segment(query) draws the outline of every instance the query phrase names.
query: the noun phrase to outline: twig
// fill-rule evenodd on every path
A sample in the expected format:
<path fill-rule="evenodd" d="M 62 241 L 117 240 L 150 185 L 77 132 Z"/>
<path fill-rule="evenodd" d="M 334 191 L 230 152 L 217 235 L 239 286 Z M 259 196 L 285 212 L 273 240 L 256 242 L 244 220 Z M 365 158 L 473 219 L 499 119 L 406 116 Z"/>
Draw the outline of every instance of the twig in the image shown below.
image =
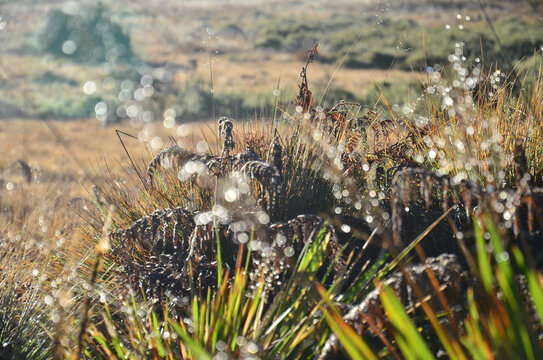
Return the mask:
<path fill-rule="evenodd" d="M 274 107 L 274 114 L 273 119 L 275 123 L 276 119 L 277 108 L 279 97 L 279 89 L 281 77 L 281 73 L 280 71 L 276 88 L 275 102 Z"/>
<path fill-rule="evenodd" d="M 212 63 L 211 54 L 209 54 L 209 60 L 210 80 L 210 89 L 212 101 L 212 111 L 213 119 L 217 118 L 216 117 L 215 110 L 215 98 L 214 94 L 213 77 L 213 73 L 212 69 L 213 67 Z"/>
<path fill-rule="evenodd" d="M 67 154 L 75 165 L 80 176 L 85 176 L 92 180 L 91 175 L 85 175 L 85 172 L 81 165 L 82 161 L 78 158 L 75 152 L 71 150 L 69 145 L 58 130 L 55 125 L 48 120 L 42 118 L 41 121 L 43 122 L 53 135 L 56 141 L 65 149 Z"/>
<path fill-rule="evenodd" d="M 81 313 L 80 329 L 79 330 L 77 340 L 77 348 L 75 358 L 76 360 L 80 360 L 82 354 L 87 325 L 89 318 L 90 296 L 94 290 L 94 286 L 96 282 L 101 261 L 104 255 L 109 249 L 109 241 L 108 232 L 111 226 L 112 220 L 112 216 L 114 209 L 113 205 L 111 205 L 105 222 L 102 231 L 101 242 L 96 247 L 96 258 L 92 268 L 92 272 L 88 283 L 88 287 L 84 294 Z"/>
<path fill-rule="evenodd" d="M 148 189 L 147 183 L 143 176 L 141 174 L 139 170 L 136 166 L 122 139 L 120 135 L 121 134 L 140 140 L 138 138 L 132 135 L 120 130 L 116 129 L 115 131 L 122 146 L 132 166 L 132 167 L 140 179 L 146 190 L 147 189 Z"/>
<path fill-rule="evenodd" d="M 485 5 L 483 4 L 482 0 L 478 0 L 481 10 L 486 21 L 494 35 L 495 38 L 498 44 L 501 53 L 511 70 L 511 72 L 514 72 L 514 67 L 511 60 L 507 54 L 504 50 L 504 48 L 498 35 L 492 21 L 486 11 Z"/>

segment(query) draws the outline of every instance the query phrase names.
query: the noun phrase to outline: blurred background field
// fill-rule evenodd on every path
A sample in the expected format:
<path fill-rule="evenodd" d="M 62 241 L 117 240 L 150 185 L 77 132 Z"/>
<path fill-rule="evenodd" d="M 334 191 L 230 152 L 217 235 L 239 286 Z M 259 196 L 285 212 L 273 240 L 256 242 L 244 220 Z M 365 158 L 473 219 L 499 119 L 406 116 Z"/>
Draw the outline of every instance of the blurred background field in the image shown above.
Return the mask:
<path fill-rule="evenodd" d="M 152 6 L 142 1 L 119 1 L 103 2 L 97 7 L 90 2 L 44 1 L 8 1 L 2 4 L 0 77 L 2 78 L 0 117 L 49 118 L 58 120 L 95 117 L 98 103 L 105 102 L 108 111 L 126 117 L 126 109 L 115 111 L 128 102 L 128 92 L 139 86 L 143 75 L 153 75 L 156 94 L 150 96 L 162 104 L 149 107 L 155 120 L 162 120 L 164 107 L 180 107 L 179 121 L 189 121 L 210 118 L 210 63 L 213 68 L 213 86 L 218 108 L 223 115 L 244 119 L 273 106 L 276 94 L 282 102 L 288 102 L 296 92 L 300 65 L 307 49 L 319 42 L 319 56 L 310 73 L 310 81 L 315 93 L 322 95 L 333 77 L 326 99 L 332 102 L 341 99 L 361 102 L 372 107 L 382 88 L 390 103 L 405 102 L 407 91 L 418 93 L 417 80 L 424 75 L 428 66 L 444 65 L 456 42 L 462 41 L 469 61 L 478 58 L 488 64 L 497 63 L 508 67 L 515 66 L 536 52 L 543 34 L 538 14 L 527 1 L 492 1 L 487 4 L 487 15 L 492 17 L 499 41 L 485 21 L 477 2 L 465 1 L 444 2 L 426 1 L 340 1 L 331 6 L 325 1 L 240 1 L 164 1 Z"/>

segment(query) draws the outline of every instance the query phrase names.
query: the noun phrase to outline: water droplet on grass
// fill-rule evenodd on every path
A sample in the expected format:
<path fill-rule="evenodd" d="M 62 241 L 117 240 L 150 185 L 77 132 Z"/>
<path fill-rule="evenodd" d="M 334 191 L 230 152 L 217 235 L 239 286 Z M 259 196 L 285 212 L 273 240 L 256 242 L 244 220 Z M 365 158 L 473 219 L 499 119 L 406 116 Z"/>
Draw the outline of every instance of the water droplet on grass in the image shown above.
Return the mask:
<path fill-rule="evenodd" d="M 242 336 L 238 336 L 236 339 L 236 344 L 241 347 L 242 346 L 244 346 L 247 342 L 246 338 Z"/>
<path fill-rule="evenodd" d="M 223 351 L 225 350 L 227 345 L 226 342 L 222 341 L 223 340 L 218 340 L 220 341 L 217 341 L 216 345 L 216 349 L 219 351 Z"/>
<path fill-rule="evenodd" d="M 64 42 L 63 42 L 61 46 L 61 48 L 62 52 L 68 55 L 70 55 L 74 53 L 77 49 L 77 47 L 76 43 L 72 40 L 68 40 Z"/>
<path fill-rule="evenodd" d="M 196 146 L 196 150 L 200 153 L 204 153 L 208 150 L 208 146 L 207 142 L 202 140 L 203 141 L 199 141 Z"/>
<path fill-rule="evenodd" d="M 96 85 L 97 84 L 93 81 L 89 81 L 85 83 L 83 87 L 83 92 L 88 95 L 91 95 L 95 93 L 97 88 Z"/>
<path fill-rule="evenodd" d="M 101 115 L 105 115 L 107 112 L 107 105 L 105 102 L 101 101 L 102 102 L 98 102 L 95 106 L 95 112 L 97 116 Z"/>
<path fill-rule="evenodd" d="M 231 188 L 227 190 L 224 195 L 226 201 L 228 202 L 232 202 L 236 201 L 239 197 L 239 190 L 235 188 Z"/>
<path fill-rule="evenodd" d="M 186 124 L 181 124 L 181 125 L 177 127 L 177 135 L 181 137 L 185 137 L 190 135 L 192 132 L 192 130 L 190 126 Z"/>
<path fill-rule="evenodd" d="M 51 316 L 51 320 L 55 323 L 56 323 L 60 321 L 60 316 L 58 312 L 56 311 L 54 312 L 53 312 Z"/>
<path fill-rule="evenodd" d="M 276 236 L 276 244 L 281 247 L 285 245 L 287 240 L 285 236 L 279 233 Z"/>
<path fill-rule="evenodd" d="M 159 137 L 157 136 L 152 139 L 150 144 L 152 148 L 158 149 L 162 148 L 163 144 L 163 140 Z"/>
<path fill-rule="evenodd" d="M 269 215 L 264 212 L 259 212 L 257 216 L 258 220 L 261 224 L 268 224 L 270 221 Z"/>
<path fill-rule="evenodd" d="M 249 342 L 246 347 L 247 352 L 249 352 L 251 354 L 256 354 L 258 351 L 258 345 L 253 342 Z"/>
<path fill-rule="evenodd" d="M 284 250 L 284 252 L 285 256 L 290 257 L 292 257 L 293 256 L 295 252 L 293 248 L 294 247 L 286 247 Z"/>
<path fill-rule="evenodd" d="M 248 242 L 249 241 L 249 237 L 247 233 L 243 232 L 241 234 L 240 232 L 237 236 L 238 241 L 243 244 Z"/>

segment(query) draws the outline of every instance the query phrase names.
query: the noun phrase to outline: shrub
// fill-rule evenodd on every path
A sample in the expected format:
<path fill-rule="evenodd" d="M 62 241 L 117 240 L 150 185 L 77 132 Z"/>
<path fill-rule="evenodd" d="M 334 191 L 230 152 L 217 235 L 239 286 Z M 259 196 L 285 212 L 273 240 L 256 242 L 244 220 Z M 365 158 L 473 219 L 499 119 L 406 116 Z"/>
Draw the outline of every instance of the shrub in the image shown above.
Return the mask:
<path fill-rule="evenodd" d="M 78 6 L 75 14 L 69 14 L 59 10 L 51 10 L 47 16 L 45 23 L 36 35 L 36 49 L 43 54 L 51 54 L 58 57 L 65 57 L 81 63 L 124 62 L 132 61 L 134 57 L 130 43 L 129 36 L 124 33 L 119 25 L 111 22 L 103 6 L 96 7 Z"/>

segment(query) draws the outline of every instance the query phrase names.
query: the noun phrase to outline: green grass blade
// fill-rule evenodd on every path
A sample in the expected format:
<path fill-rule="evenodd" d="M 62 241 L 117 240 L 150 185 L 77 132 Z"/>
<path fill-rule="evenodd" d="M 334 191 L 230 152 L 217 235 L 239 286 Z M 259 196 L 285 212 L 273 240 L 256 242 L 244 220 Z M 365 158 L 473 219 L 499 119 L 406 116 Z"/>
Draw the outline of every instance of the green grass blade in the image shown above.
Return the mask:
<path fill-rule="evenodd" d="M 190 335 L 178 324 L 174 321 L 170 321 L 170 324 L 173 328 L 176 334 L 178 335 L 189 350 L 195 357 L 196 359 L 203 360 L 212 360 L 212 355 L 208 353 L 206 349 L 201 345 L 192 339 L 191 335 Z"/>
<path fill-rule="evenodd" d="M 541 286 L 532 270 L 528 270 L 521 252 L 517 247 L 513 248 L 513 253 L 515 257 L 517 263 L 526 276 L 528 285 L 528 289 L 533 303 L 539 316 L 539 320 L 542 326 L 543 324 L 543 291 Z"/>
<path fill-rule="evenodd" d="M 301 261 L 298 268 L 298 272 L 302 273 L 306 272 L 309 276 L 309 280 L 311 280 L 316 272 L 320 267 L 323 258 L 330 239 L 331 234 L 329 233 L 325 235 L 326 231 L 326 224 L 319 232 L 311 244 Z"/>
<path fill-rule="evenodd" d="M 493 278 L 492 271 L 492 267 L 490 261 L 490 257 L 486 249 L 486 244 L 485 240 L 483 236 L 482 229 L 479 223 L 478 219 L 474 218 L 473 222 L 475 238 L 476 242 L 477 256 L 481 281 L 486 292 L 490 294 L 493 290 L 492 280 Z"/>
<path fill-rule="evenodd" d="M 388 258 L 388 253 L 385 253 L 373 264 L 368 268 L 360 278 L 355 281 L 353 285 L 348 288 L 342 296 L 341 300 L 345 303 L 352 303 L 356 297 L 360 295 L 363 289 L 370 285 L 372 279 L 378 271 L 386 262 Z"/>
<path fill-rule="evenodd" d="M 380 279 L 384 276 L 392 271 L 415 247 L 418 244 L 438 225 L 441 221 L 447 217 L 450 212 L 457 208 L 454 205 L 445 212 L 421 233 L 400 253 L 386 268 L 379 272 L 378 278 Z"/>
<path fill-rule="evenodd" d="M 113 354 L 110 349 L 104 337 L 100 334 L 96 333 L 93 337 L 101 346 L 107 354 Z M 117 353 L 117 357 L 118 356 L 121 354 Z"/>
<path fill-rule="evenodd" d="M 480 326 L 481 319 L 474 297 L 473 289 L 468 289 L 468 307 L 470 318 L 465 321 L 465 325 L 467 336 L 463 338 L 462 344 L 470 351 L 470 355 L 475 359 L 485 360 L 490 356 L 487 352 L 487 343 L 485 343 Z"/>
<path fill-rule="evenodd" d="M 217 288 L 221 288 L 221 282 L 223 279 L 222 257 L 221 250 L 221 243 L 219 233 L 218 225 L 216 219 L 214 221 L 214 229 L 216 238 L 217 254 L 217 270 L 218 274 L 217 277 L 218 281 Z"/>
<path fill-rule="evenodd" d="M 160 330 L 155 312 L 152 312 L 152 317 L 154 334 L 156 347 L 160 357 L 164 357 L 165 355 L 164 347 L 162 341 L 162 336 L 161 338 Z"/>
<path fill-rule="evenodd" d="M 396 331 L 394 335 L 403 354 L 406 358 L 413 359 L 425 359 L 430 360 L 435 358 L 427 346 L 424 340 L 411 321 L 403 306 L 394 293 L 388 286 L 383 286 L 383 290 L 379 295 L 383 305 L 387 317 L 393 325 Z"/>
<path fill-rule="evenodd" d="M 328 307 L 322 306 L 320 308 L 323 313 L 324 319 L 337 338 L 351 358 L 356 359 L 377 359 L 377 357 L 366 343 L 354 329 L 345 322 L 336 309 L 325 288 L 321 284 L 316 284 L 317 290 Z"/>

